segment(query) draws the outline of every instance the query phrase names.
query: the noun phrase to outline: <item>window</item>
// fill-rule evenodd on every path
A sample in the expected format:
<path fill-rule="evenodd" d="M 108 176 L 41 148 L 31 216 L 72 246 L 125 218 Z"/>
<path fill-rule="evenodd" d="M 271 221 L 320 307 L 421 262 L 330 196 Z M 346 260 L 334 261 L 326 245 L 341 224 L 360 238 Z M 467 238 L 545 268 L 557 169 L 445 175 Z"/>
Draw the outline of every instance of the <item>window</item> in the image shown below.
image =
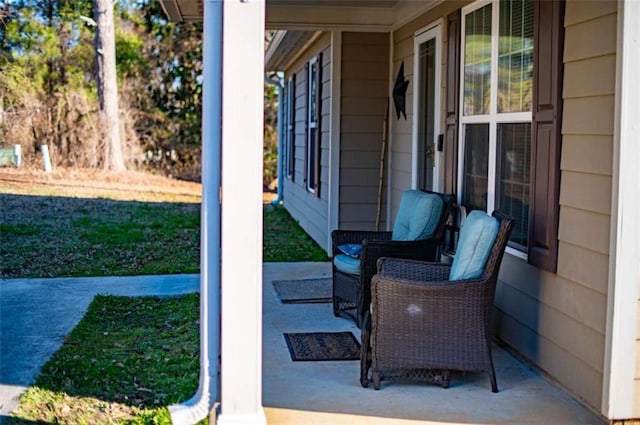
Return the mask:
<path fill-rule="evenodd" d="M 533 1 L 533 47 L 528 42 L 531 26 L 530 4 L 519 0 L 513 2 L 484 0 L 454 12 L 447 17 L 447 42 L 444 151 L 445 155 L 445 191 L 458 193 L 460 201 L 479 208 L 486 202 L 486 210 L 499 207 L 509 211 L 519 222 L 519 227 L 512 232 L 511 245 L 524 251 L 525 242 L 528 263 L 551 272 L 557 271 L 562 111 L 564 24 L 565 0 Z M 471 43 L 462 50 L 462 39 L 468 32 Z M 485 150 L 487 160 L 473 162 Z M 486 34 L 501 35 L 489 42 Z M 488 98 L 488 113 L 478 113 L 486 107 Z M 530 96 L 531 108 L 527 109 Z M 465 91 L 460 89 L 466 83 Z"/>
<path fill-rule="evenodd" d="M 320 109 L 321 103 L 321 55 L 311 59 L 308 64 L 307 69 L 307 104 L 306 129 L 305 152 L 305 174 L 306 189 L 320 197 L 319 189 L 320 187 L 320 120 L 321 113 Z"/>
<path fill-rule="evenodd" d="M 295 95 L 295 73 L 287 81 L 284 110 L 285 110 L 285 125 L 283 126 L 285 141 L 284 164 L 286 177 L 294 179 L 295 167 Z"/>
<path fill-rule="evenodd" d="M 509 242 L 511 247 L 524 252 L 528 249 L 530 188 L 530 173 L 532 134 L 531 128 L 533 99 L 534 67 L 534 0 L 492 0 L 476 3 L 462 10 L 461 103 L 459 153 L 459 191 L 461 195 L 461 204 L 468 210 L 478 209 L 490 212 L 496 209 L 502 210 L 514 217 L 516 223 Z"/>

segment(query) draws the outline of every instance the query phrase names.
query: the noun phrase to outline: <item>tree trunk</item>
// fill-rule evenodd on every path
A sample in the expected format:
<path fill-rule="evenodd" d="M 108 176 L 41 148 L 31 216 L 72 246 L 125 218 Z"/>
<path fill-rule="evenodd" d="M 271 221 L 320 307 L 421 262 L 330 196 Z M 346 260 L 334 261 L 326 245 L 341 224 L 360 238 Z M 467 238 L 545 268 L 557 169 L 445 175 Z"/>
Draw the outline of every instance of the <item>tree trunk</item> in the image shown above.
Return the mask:
<path fill-rule="evenodd" d="M 120 137 L 117 83 L 115 49 L 115 31 L 112 0 L 93 0 L 94 12 L 94 18 L 97 25 L 96 29 L 95 44 L 97 68 L 97 76 L 99 104 L 99 121 L 100 131 L 104 141 L 105 150 L 104 165 L 105 169 L 109 169 L 117 171 L 122 171 L 126 169 L 122 152 L 122 145 Z"/>

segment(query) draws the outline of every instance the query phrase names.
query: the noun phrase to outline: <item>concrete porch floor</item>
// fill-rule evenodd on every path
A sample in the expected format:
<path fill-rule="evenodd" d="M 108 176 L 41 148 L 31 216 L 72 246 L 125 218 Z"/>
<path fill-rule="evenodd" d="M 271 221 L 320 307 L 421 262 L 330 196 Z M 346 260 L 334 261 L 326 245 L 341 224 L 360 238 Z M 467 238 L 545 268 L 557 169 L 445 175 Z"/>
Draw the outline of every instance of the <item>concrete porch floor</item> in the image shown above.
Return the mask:
<path fill-rule="evenodd" d="M 277 300 L 271 281 L 281 279 L 300 279 L 330 276 L 330 263 L 269 263 L 264 265 L 263 321 L 263 404 L 269 424 L 445 424 L 602 424 L 607 422 L 583 406 L 564 391 L 498 346 L 494 346 L 494 360 L 500 393 L 491 393 L 488 374 L 453 375 L 449 389 L 424 384 L 384 383 L 379 391 L 360 387 L 358 361 L 292 362 L 283 336 L 284 332 L 350 331 L 360 340 L 360 332 L 351 321 L 333 316 L 331 304 L 282 304 Z"/>

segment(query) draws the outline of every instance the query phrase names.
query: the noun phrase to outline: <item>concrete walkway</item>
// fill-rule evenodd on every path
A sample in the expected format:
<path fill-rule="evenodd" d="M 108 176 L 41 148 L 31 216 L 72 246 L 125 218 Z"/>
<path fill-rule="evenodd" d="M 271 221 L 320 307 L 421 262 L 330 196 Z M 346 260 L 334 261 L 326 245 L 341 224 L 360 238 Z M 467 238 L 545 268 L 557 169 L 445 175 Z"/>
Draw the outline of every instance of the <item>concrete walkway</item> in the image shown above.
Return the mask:
<path fill-rule="evenodd" d="M 17 405 L 17 399 L 36 378 L 41 367 L 62 344 L 67 334 L 71 331 L 84 315 L 90 303 L 97 294 L 107 294 L 125 296 L 143 296 L 148 295 L 169 296 L 195 292 L 199 290 L 199 275 L 186 275 L 106 277 L 35 279 L 22 279 L 0 280 L 0 423 Z"/>

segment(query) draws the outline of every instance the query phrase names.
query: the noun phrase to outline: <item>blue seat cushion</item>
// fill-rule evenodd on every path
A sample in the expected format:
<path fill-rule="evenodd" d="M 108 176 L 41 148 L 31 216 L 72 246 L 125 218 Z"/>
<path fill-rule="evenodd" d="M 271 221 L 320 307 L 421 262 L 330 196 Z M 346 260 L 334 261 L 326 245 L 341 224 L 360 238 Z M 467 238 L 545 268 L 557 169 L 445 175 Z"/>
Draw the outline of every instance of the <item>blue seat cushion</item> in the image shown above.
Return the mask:
<path fill-rule="evenodd" d="M 432 237 L 438 225 L 444 206 L 441 197 L 436 194 L 428 193 L 417 190 L 407 190 L 403 194 L 393 227 L 392 236 L 392 240 L 402 241 L 406 241 L 426 239 Z"/>
<path fill-rule="evenodd" d="M 452 265 L 449 278 L 451 280 L 462 280 L 479 278 L 483 273 L 486 264 L 496 239 L 499 228 L 498 220 L 482 211 L 474 210 L 467 217 L 463 225 L 459 239 L 457 248 Z"/>
<path fill-rule="evenodd" d="M 344 273 L 352 275 L 360 275 L 360 260 L 343 254 L 339 254 L 334 257 L 333 263 L 336 269 Z"/>
<path fill-rule="evenodd" d="M 354 258 L 359 258 L 362 250 L 362 245 L 360 244 L 344 244 L 337 247 L 339 251 L 348 256 Z"/>

